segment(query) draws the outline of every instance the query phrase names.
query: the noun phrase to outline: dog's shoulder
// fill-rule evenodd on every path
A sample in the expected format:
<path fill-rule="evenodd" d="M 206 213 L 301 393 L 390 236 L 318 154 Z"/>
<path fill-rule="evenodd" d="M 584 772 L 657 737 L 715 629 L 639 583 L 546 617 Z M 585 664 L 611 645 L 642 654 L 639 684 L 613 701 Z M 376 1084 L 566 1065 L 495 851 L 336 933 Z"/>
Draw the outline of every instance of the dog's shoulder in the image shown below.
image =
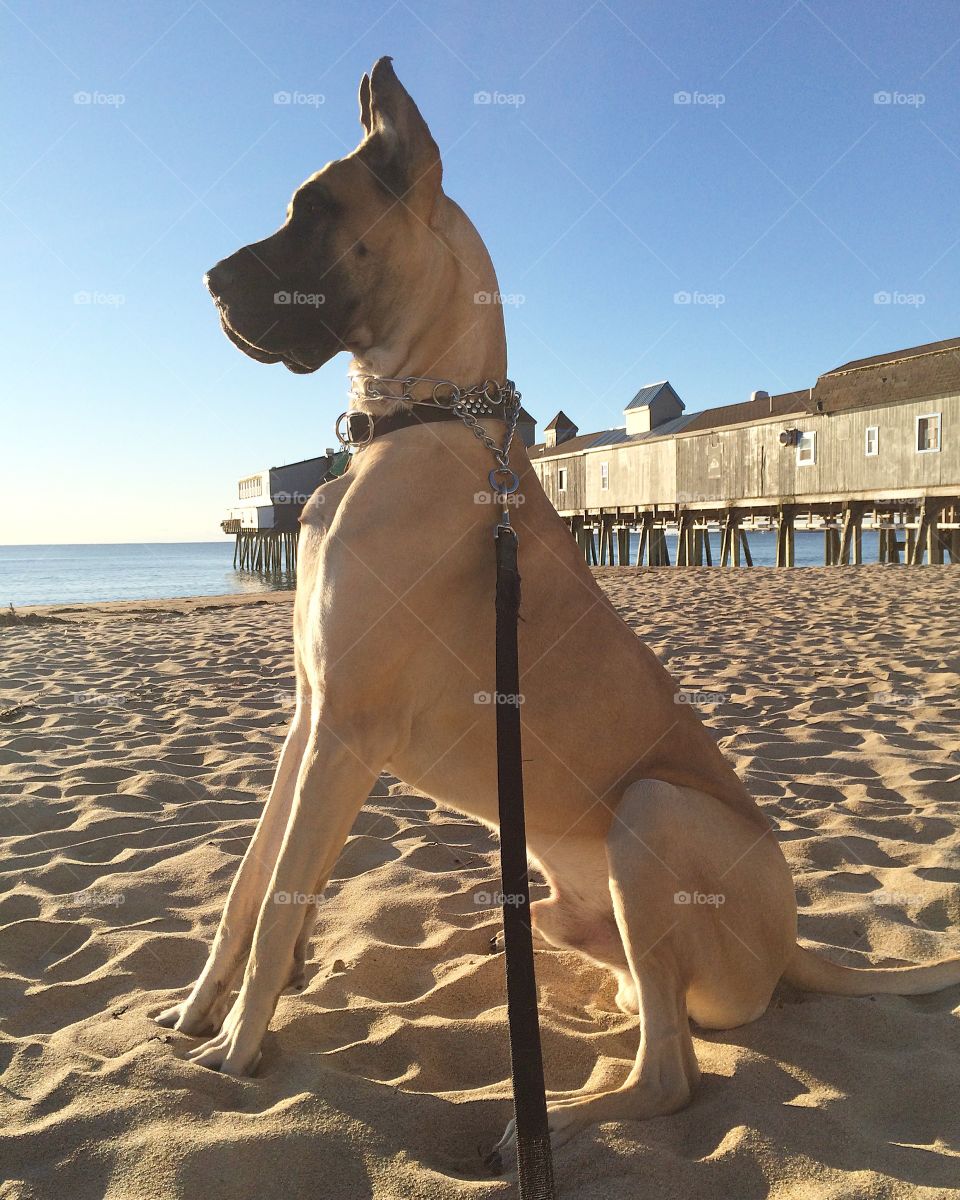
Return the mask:
<path fill-rule="evenodd" d="M 339 506 L 352 483 L 350 472 L 320 485 L 305 504 L 300 517 L 301 525 L 320 530 L 326 530 L 331 524 Z"/>

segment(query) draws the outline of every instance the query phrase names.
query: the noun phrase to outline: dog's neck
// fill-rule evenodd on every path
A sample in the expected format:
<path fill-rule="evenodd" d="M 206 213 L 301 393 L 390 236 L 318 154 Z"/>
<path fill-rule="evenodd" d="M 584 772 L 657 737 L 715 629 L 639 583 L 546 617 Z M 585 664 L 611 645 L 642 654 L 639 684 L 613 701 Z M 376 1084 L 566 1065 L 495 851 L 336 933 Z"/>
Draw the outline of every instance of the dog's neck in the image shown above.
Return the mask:
<path fill-rule="evenodd" d="M 431 226 L 427 261 L 419 265 L 417 282 L 396 298 L 382 333 L 368 338 L 372 344 L 356 347 L 350 367 L 353 406 L 380 416 L 398 409 L 397 401 L 371 399 L 365 395 L 361 375 L 390 379 L 422 378 L 447 381 L 466 388 L 488 380 L 506 381 L 506 341 L 497 280 L 491 259 L 477 231 L 458 205 L 441 194 Z M 416 389 L 417 398 L 429 397 L 429 384 Z"/>

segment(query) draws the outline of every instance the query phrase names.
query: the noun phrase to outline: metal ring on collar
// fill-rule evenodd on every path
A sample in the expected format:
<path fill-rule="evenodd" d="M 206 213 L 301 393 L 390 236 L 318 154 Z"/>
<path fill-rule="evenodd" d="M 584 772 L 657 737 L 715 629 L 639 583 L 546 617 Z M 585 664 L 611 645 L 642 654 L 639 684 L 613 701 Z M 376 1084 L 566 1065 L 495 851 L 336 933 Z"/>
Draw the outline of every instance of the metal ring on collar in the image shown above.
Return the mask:
<path fill-rule="evenodd" d="M 344 448 L 355 447 L 359 448 L 370 444 L 374 436 L 374 416 L 362 410 L 349 410 L 340 414 L 335 425 L 335 432 L 339 441 Z M 366 435 L 362 440 L 355 437 L 350 427 L 352 420 L 356 417 L 362 417 L 366 419 L 368 426 Z M 347 421 L 346 433 L 341 432 L 341 423 Z"/>
<path fill-rule="evenodd" d="M 520 483 L 519 476 L 509 468 L 504 467 L 492 468 L 487 476 L 491 489 L 500 495 L 510 495 L 517 491 Z M 498 483 L 497 476 L 509 476 L 509 483 Z"/>
<path fill-rule="evenodd" d="M 443 381 L 437 381 L 432 390 L 432 399 L 439 407 L 454 409 L 461 403 L 461 390 L 457 385 Z M 444 395 L 442 389 L 449 389 L 449 393 Z"/>

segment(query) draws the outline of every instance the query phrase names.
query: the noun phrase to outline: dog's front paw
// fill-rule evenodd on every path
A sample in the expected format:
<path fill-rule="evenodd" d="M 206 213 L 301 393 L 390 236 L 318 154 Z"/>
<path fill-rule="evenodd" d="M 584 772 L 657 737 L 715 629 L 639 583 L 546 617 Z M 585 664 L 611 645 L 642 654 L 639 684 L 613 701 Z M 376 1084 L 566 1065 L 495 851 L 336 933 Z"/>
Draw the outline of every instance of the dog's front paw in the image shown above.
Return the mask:
<path fill-rule="evenodd" d="M 251 1026 L 232 1010 L 225 1020 L 218 1034 L 187 1054 L 187 1060 L 197 1065 L 238 1077 L 252 1075 L 260 1063 L 262 1034 L 251 1031 Z"/>
<path fill-rule="evenodd" d="M 214 1034 L 220 1029 L 230 1006 L 230 997 L 228 993 L 222 995 L 212 1004 L 203 1004 L 196 998 L 192 996 L 158 1013 L 154 1018 L 157 1024 L 191 1036 L 200 1036 Z"/>

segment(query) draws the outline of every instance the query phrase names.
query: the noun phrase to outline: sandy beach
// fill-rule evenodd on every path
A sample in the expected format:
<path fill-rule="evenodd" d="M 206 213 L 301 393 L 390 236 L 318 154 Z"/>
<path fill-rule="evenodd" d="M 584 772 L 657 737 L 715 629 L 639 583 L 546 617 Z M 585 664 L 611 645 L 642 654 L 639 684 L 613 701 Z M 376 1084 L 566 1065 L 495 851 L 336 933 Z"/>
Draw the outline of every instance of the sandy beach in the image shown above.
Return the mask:
<path fill-rule="evenodd" d="M 48 608 L 0 629 L 0 834 L 4 840 L 0 900 L 0 1199 L 9 1200 L 282 1197 L 486 1200 L 513 1195 L 511 1183 L 486 1176 L 481 1160 L 510 1115 L 502 959 L 488 952 L 498 913 L 475 896 L 497 890 L 496 841 L 485 829 L 384 776 L 358 819 L 320 911 L 306 989 L 281 999 L 255 1079 L 229 1079 L 182 1061 L 192 1040 L 156 1027 L 150 1018 L 194 980 L 266 792 L 293 703 L 289 592 L 258 596 Z M 799 570 L 602 570 L 597 574 L 618 610 L 675 675 L 773 822 L 795 875 L 802 938 L 849 965 L 913 963 L 960 953 L 960 577 L 953 567 L 867 567 Z M 559 1150 L 555 1165 L 565 1199 L 960 1197 L 960 988 L 915 998 L 808 996 L 781 986 L 761 1020 L 732 1032 L 694 1034 L 704 1081 L 690 1108 L 674 1116 L 588 1128 Z M 625 1078 L 638 1042 L 635 1022 L 614 1007 L 614 979 L 571 953 L 540 951 L 537 958 L 548 1087 L 563 1090 Z"/>

